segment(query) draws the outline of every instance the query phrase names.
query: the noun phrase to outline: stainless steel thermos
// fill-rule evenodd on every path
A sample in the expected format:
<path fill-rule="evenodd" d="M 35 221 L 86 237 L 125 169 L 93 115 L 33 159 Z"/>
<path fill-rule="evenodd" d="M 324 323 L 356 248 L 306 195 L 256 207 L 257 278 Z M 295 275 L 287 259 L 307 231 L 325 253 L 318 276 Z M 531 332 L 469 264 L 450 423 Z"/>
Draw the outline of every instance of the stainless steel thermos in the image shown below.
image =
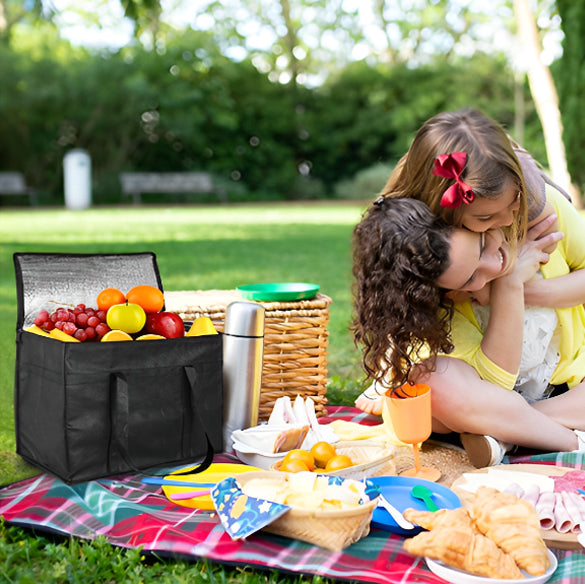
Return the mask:
<path fill-rule="evenodd" d="M 258 424 L 264 339 L 265 308 L 255 302 L 235 301 L 228 305 L 224 322 L 223 353 L 224 417 L 223 432 L 224 450 L 230 453 L 233 443 L 231 434 L 234 430 L 248 428 Z"/>

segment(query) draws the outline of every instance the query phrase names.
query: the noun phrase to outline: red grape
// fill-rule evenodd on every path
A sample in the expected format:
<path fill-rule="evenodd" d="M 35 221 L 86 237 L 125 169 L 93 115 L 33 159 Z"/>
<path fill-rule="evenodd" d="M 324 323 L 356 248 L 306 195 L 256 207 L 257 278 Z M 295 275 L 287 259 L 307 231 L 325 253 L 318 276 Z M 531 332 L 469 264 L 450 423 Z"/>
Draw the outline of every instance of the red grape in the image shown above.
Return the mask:
<path fill-rule="evenodd" d="M 40 326 L 44 324 L 45 323 L 49 322 L 49 313 L 45 310 L 41 310 L 37 316 L 34 320 L 34 324 L 38 326 Z"/>
<path fill-rule="evenodd" d="M 74 308 L 58 307 L 51 313 L 44 309 L 40 310 L 37 316 L 34 320 L 35 324 L 47 332 L 57 328 L 83 342 L 88 341 L 99 341 L 110 329 L 106 321 L 107 311 L 88 307 L 84 303 L 79 303 Z"/>
<path fill-rule="evenodd" d="M 90 316 L 87 321 L 87 325 L 95 328 L 96 326 L 100 324 L 101 321 L 100 320 L 97 316 Z"/>
<path fill-rule="evenodd" d="M 62 331 L 69 335 L 73 336 L 78 329 L 74 323 L 70 322 L 65 322 L 62 327 Z"/>
<path fill-rule="evenodd" d="M 76 319 L 76 323 L 81 327 L 86 327 L 88 322 L 89 317 L 88 316 L 85 312 L 81 312 L 77 315 Z"/>
<path fill-rule="evenodd" d="M 82 329 L 77 329 L 74 334 L 73 336 L 78 340 L 82 342 L 87 340 L 88 338 L 86 330 Z"/>
<path fill-rule="evenodd" d="M 100 323 L 95 327 L 95 331 L 99 338 L 100 338 L 104 335 L 110 330 L 109 326 L 105 323 Z"/>

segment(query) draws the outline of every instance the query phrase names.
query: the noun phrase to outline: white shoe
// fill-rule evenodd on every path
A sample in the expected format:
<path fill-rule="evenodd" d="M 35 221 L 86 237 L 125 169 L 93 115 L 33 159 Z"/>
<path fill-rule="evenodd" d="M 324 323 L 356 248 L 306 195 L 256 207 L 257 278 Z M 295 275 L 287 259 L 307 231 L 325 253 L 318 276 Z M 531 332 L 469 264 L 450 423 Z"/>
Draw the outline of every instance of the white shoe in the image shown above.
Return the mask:
<path fill-rule="evenodd" d="M 378 382 L 374 381 L 367 389 L 362 392 L 354 402 L 356 407 L 366 413 L 374 415 L 382 415 L 383 403 L 383 397 L 386 390 Z"/>
<path fill-rule="evenodd" d="M 499 464 L 501 463 L 506 453 L 506 448 L 497 440 L 491 436 L 465 433 L 460 434 L 461 442 L 465 450 L 472 465 L 478 468 L 482 468 Z"/>

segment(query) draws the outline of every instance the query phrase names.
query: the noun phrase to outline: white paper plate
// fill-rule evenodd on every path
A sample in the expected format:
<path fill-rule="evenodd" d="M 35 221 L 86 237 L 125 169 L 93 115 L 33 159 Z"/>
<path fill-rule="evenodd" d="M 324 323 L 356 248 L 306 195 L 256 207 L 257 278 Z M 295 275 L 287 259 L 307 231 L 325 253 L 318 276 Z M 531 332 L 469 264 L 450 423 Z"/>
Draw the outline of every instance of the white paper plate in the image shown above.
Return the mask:
<path fill-rule="evenodd" d="M 442 562 L 425 558 L 428 568 L 435 574 L 453 584 L 543 584 L 550 579 L 557 567 L 557 559 L 551 551 L 547 549 L 551 565 L 546 573 L 540 576 L 531 576 L 522 570 L 526 577 L 522 579 L 496 579 L 473 575 L 450 567 L 446 565 Z"/>
<path fill-rule="evenodd" d="M 265 470 L 270 470 L 270 467 L 275 463 L 282 460 L 285 456 L 286 452 L 271 454 L 263 453 L 249 449 L 247 446 L 240 443 L 234 442 L 233 447 L 237 458 L 246 464 L 264 469 Z"/>

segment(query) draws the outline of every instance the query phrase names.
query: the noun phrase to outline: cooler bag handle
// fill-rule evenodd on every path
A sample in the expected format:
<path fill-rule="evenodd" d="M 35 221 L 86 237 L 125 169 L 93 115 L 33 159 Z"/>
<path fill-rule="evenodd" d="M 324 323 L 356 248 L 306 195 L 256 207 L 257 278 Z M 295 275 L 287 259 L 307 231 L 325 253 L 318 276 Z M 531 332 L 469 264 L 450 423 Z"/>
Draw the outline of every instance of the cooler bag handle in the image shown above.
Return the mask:
<path fill-rule="evenodd" d="M 199 414 L 199 410 L 193 407 L 191 398 L 196 384 L 197 376 L 195 368 L 191 366 L 184 366 L 184 370 L 189 383 L 190 390 L 187 394 L 187 407 L 189 412 L 191 412 L 190 421 L 187 439 L 188 437 L 190 443 L 191 434 L 193 426 L 193 419 L 195 416 L 200 427 L 204 429 L 204 425 Z M 189 468 L 183 471 L 172 473 L 176 475 L 195 474 L 203 471 L 209 468 L 213 461 L 214 455 L 214 449 L 208 434 L 203 429 L 207 444 L 207 452 L 203 461 L 195 468 Z"/>
<path fill-rule="evenodd" d="M 129 431 L 129 396 L 127 379 L 123 373 L 116 372 L 111 374 L 110 395 L 110 420 L 111 424 L 110 443 L 110 451 L 115 450 L 130 469 L 138 473 L 143 472 L 133 462 L 128 454 Z M 184 370 L 190 386 L 185 393 L 186 403 L 186 410 L 190 413 L 184 434 L 184 440 L 190 441 L 195 416 L 201 427 L 204 427 L 198 412 L 192 406 L 191 397 L 196 375 L 193 367 L 185 366 Z M 197 467 L 172 474 L 196 474 L 209 468 L 214 459 L 214 449 L 208 434 L 204 430 L 207 446 L 207 451 L 204 459 Z"/>

